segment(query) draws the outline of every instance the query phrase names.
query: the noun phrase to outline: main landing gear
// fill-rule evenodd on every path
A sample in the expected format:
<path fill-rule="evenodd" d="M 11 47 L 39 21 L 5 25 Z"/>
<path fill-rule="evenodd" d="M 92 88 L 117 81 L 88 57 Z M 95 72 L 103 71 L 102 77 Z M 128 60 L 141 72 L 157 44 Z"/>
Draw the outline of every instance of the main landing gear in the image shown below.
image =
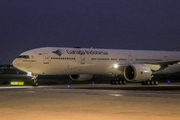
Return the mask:
<path fill-rule="evenodd" d="M 122 80 L 118 78 L 120 77 L 116 76 L 115 79 L 110 81 L 110 84 L 113 85 L 126 85 L 127 81 L 126 80 Z"/>
<path fill-rule="evenodd" d="M 32 85 L 33 86 L 39 86 L 39 82 L 37 81 L 37 77 L 39 76 L 36 75 L 31 78 L 33 80 Z"/>
<path fill-rule="evenodd" d="M 143 80 L 142 85 L 158 85 L 160 83 L 158 81 L 154 80 L 149 80 L 151 81 L 147 80 L 149 81 L 144 81 Z"/>

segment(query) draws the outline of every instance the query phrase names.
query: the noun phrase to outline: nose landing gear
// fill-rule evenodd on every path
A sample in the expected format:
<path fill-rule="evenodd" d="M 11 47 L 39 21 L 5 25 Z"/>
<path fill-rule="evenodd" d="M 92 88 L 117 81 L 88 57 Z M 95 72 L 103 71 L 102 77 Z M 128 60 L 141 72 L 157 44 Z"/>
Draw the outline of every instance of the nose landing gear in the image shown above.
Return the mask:
<path fill-rule="evenodd" d="M 37 80 L 38 75 L 34 75 L 31 79 L 33 80 L 32 85 L 33 86 L 39 86 L 39 82 Z"/>

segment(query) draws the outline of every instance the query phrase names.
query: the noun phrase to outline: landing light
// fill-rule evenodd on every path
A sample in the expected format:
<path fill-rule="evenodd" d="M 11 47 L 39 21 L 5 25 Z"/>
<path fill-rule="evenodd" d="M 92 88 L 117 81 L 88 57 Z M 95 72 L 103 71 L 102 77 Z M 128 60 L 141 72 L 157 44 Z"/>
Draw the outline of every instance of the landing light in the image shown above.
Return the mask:
<path fill-rule="evenodd" d="M 32 77 L 32 73 L 31 72 L 27 72 L 27 76 L 28 76 Z"/>
<path fill-rule="evenodd" d="M 118 65 L 116 64 L 112 67 L 117 68 L 118 68 Z"/>

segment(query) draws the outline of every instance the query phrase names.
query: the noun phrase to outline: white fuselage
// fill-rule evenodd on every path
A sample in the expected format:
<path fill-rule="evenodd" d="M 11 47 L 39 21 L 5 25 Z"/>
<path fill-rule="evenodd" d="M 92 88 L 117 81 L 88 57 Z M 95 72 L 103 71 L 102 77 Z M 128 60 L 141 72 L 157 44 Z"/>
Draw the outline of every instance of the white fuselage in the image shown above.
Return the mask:
<path fill-rule="evenodd" d="M 40 48 L 27 51 L 22 53 L 19 58 L 17 58 L 13 61 L 13 65 L 19 69 L 26 72 L 30 72 L 34 74 L 43 75 L 57 75 L 80 74 L 100 74 L 104 75 L 108 74 L 117 75 L 122 75 L 123 73 L 123 69 L 121 69 L 121 66 L 129 64 L 146 64 L 154 62 L 160 62 L 167 61 L 180 60 L 180 52 L 160 51 L 151 51 L 137 50 L 133 50 L 99 49 L 76 48 L 70 48 L 47 47 L 43 48 Z M 156 73 L 162 73 L 162 74 L 178 72 L 180 71 L 180 65 L 178 64 L 173 64 L 175 65 L 170 65 L 165 69 L 158 72 Z M 158 69 L 158 65 L 154 65 L 156 66 L 152 66 L 151 65 L 152 69 Z"/>

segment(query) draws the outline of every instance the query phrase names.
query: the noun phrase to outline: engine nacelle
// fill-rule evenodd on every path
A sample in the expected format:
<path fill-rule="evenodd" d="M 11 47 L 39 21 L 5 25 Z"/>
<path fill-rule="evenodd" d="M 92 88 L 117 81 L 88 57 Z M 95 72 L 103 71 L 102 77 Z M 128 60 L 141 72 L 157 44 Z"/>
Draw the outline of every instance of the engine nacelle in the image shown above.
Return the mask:
<path fill-rule="evenodd" d="M 152 71 L 151 70 L 147 65 L 143 64 L 134 64 L 127 66 L 124 70 L 124 78 L 125 76 L 126 80 L 131 81 L 146 81 L 150 79 L 152 74 Z"/>
<path fill-rule="evenodd" d="M 80 74 L 76 75 L 69 75 L 72 80 L 84 81 L 89 80 L 93 78 L 93 75 L 89 74 Z"/>

